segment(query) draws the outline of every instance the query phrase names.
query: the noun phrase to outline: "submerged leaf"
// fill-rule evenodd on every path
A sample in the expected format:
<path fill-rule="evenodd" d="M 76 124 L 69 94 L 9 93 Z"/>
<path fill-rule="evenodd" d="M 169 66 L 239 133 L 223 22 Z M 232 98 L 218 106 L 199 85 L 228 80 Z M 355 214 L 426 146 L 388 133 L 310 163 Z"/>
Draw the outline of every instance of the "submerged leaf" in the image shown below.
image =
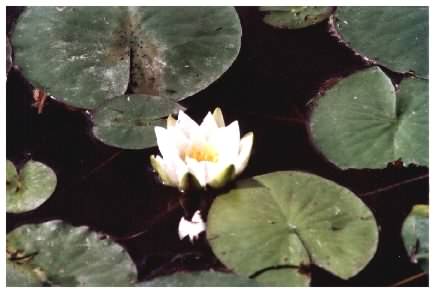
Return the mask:
<path fill-rule="evenodd" d="M 20 213 L 29 211 L 35 209 L 44 203 L 52 194 L 55 190 L 57 182 L 57 176 L 51 168 L 40 162 L 32 161 L 28 161 L 18 173 L 13 163 L 8 160 L 7 165 L 6 194 L 7 204 L 6 206 L 7 212 L 16 213 Z"/>
<path fill-rule="evenodd" d="M 402 236 L 405 247 L 412 263 L 418 263 L 425 272 L 429 272 L 429 206 L 425 205 L 415 205 L 410 213 L 405 220 L 402 227 Z"/>
<path fill-rule="evenodd" d="M 405 166 L 411 164 L 428 166 L 428 81 L 420 79 L 406 79 L 401 82 L 399 90 L 396 92 L 390 79 L 376 66 L 353 74 L 341 80 L 318 99 L 311 117 L 310 128 L 314 142 L 328 159 L 342 169 L 353 168 L 385 168 L 388 163 L 401 159 Z"/>
<path fill-rule="evenodd" d="M 424 77 L 428 77 L 429 61 L 428 47 L 429 39 L 429 7 L 423 7 L 351 7 L 346 6 L 342 7 L 338 7 L 335 14 L 336 22 L 336 29 L 347 44 L 362 55 L 379 63 L 395 71 L 402 72 L 414 71 L 418 75 Z"/>
<path fill-rule="evenodd" d="M 237 187 L 216 198 L 208 214 L 207 236 L 214 253 L 225 265 L 241 275 L 248 276 L 257 274 L 257 279 L 267 284 L 281 286 L 306 286 L 310 281 L 310 276 L 301 269 L 313 263 L 346 280 L 355 275 L 366 266 L 377 250 L 378 232 L 374 216 L 361 200 L 348 190 L 328 180 L 306 173 L 291 171 L 284 171 L 266 174 L 238 182 Z M 291 269 L 276 269 L 287 266 Z"/>
<path fill-rule="evenodd" d="M 128 87 L 135 93 L 181 100 L 202 90 L 218 78 L 227 70 L 238 55 L 241 39 L 241 28 L 238 16 L 233 7 L 34 7 L 29 7 L 20 15 L 13 34 L 12 41 L 15 51 L 15 60 L 25 75 L 32 83 L 57 99 L 74 107 L 94 109 L 108 99 L 125 94 Z"/>
<path fill-rule="evenodd" d="M 15 262 L 17 267 L 27 271 L 25 266 L 17 264 L 23 262 L 34 271 L 37 267 L 40 280 L 44 275 L 44 281 L 46 285 L 57 286 L 127 286 L 132 284 L 136 281 L 137 273 L 135 266 L 127 252 L 120 246 L 105 236 L 89 230 L 86 226 L 75 227 L 57 220 L 38 224 L 23 225 L 10 232 L 7 236 L 7 251 L 12 254 L 19 252 L 25 257 L 19 262 L 11 257 L 10 261 Z M 12 277 L 8 280 L 14 280 L 14 283 L 8 283 L 7 286 L 19 286 L 15 280 L 25 280 L 22 276 Z M 26 283 L 31 286 L 37 283 Z"/>

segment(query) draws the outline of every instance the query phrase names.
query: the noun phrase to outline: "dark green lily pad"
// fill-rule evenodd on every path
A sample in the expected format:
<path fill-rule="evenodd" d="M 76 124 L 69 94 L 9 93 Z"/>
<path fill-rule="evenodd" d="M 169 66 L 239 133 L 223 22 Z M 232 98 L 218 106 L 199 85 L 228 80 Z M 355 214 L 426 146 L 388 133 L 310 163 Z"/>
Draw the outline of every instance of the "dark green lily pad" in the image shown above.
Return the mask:
<path fill-rule="evenodd" d="M 6 282 L 8 287 L 32 287 L 43 286 L 43 281 L 39 277 L 39 275 L 35 272 L 36 268 L 34 268 L 28 265 L 24 264 L 15 263 L 7 259 L 6 262 Z"/>
<path fill-rule="evenodd" d="M 429 57 L 428 49 L 429 37 L 429 7 L 382 7 L 338 7 L 335 14 L 336 20 L 336 29 L 347 44 L 360 54 L 379 63 L 397 72 L 404 72 L 413 71 L 418 75 L 424 77 L 428 77 L 429 65 L 428 59 Z"/>
<path fill-rule="evenodd" d="M 7 204 L 6 206 L 7 212 L 16 213 L 20 213 L 29 211 L 35 209 L 44 203 L 52 194 L 55 190 L 57 182 L 57 176 L 51 168 L 40 162 L 32 161 L 28 161 L 18 173 L 13 163 L 7 160 L 6 197 Z"/>
<path fill-rule="evenodd" d="M 377 67 L 373 67 L 353 74 L 341 80 L 318 99 L 311 117 L 310 128 L 314 142 L 328 159 L 342 169 L 353 168 L 385 168 L 388 163 L 401 159 L 405 166 L 412 164 L 428 166 L 429 162 L 428 141 L 428 81 L 420 79 L 406 79 L 402 81 L 397 92 L 389 78 Z"/>
<path fill-rule="evenodd" d="M 12 231 L 7 235 L 7 249 L 10 255 L 19 253 L 21 257 L 20 261 L 15 260 L 11 255 L 10 260 L 14 262 L 24 263 L 30 267 L 39 269 L 39 277 L 44 276 L 45 284 L 53 286 L 128 286 L 134 284 L 137 278 L 136 268 L 130 257 L 123 247 L 110 240 L 107 236 L 91 231 L 86 226 L 76 227 L 57 220 L 38 224 L 32 224 L 20 226 Z M 14 284 L 6 284 L 10 287 Z"/>
<path fill-rule="evenodd" d="M 413 263 L 418 263 L 423 270 L 423 271 L 428 272 L 429 270 L 429 205 L 417 205 L 413 207 L 411 212 L 404 221 L 402 229 L 402 236 L 404 244 L 410 258 Z"/>
<path fill-rule="evenodd" d="M 231 273 L 227 273 L 212 271 L 199 271 L 195 272 L 178 272 L 168 276 L 159 277 L 149 281 L 138 283 L 137 286 L 142 287 L 254 287 L 259 286 L 257 282 L 251 279 L 241 277 Z"/>
<path fill-rule="evenodd" d="M 215 255 L 228 267 L 243 276 L 251 276 L 257 274 L 256 279 L 267 284 L 279 286 L 304 286 L 309 284 L 310 276 L 303 271 L 312 263 L 346 280 L 355 275 L 365 267 L 374 255 L 377 247 L 378 232 L 374 216 L 361 200 L 348 190 L 333 182 L 311 174 L 293 171 L 281 171 L 255 177 L 237 182 L 237 187 L 216 198 L 209 211 L 208 218 L 207 237 Z M 291 271 L 277 268 L 289 267 Z M 290 280 L 287 274 L 291 274 Z"/>
<path fill-rule="evenodd" d="M 232 64 L 239 52 L 241 41 L 241 28 L 238 16 L 233 7 L 28 7 L 19 18 L 12 39 L 12 43 L 15 50 L 15 60 L 25 75 L 35 86 L 44 88 L 48 94 L 74 107 L 94 109 L 108 99 L 125 94 L 130 81 L 130 90 L 136 93 L 169 98 L 179 100 L 199 92 L 221 76 Z"/>
<path fill-rule="evenodd" d="M 128 95 L 115 98 L 97 109 L 96 113 L 93 116 L 93 133 L 99 140 L 108 145 L 126 149 L 141 149 L 156 146 L 156 138 L 154 130 L 154 126 L 164 126 L 166 122 L 165 116 L 184 108 L 172 100 L 154 96 L 136 95 Z"/>
<path fill-rule="evenodd" d="M 332 13 L 334 9 L 333 7 L 321 6 L 294 6 L 288 7 L 275 6 L 271 7 L 260 7 L 260 11 L 271 12 L 265 16 L 263 21 L 268 24 L 272 26 L 277 28 L 298 29 L 304 28 L 321 22 L 327 19 Z"/>

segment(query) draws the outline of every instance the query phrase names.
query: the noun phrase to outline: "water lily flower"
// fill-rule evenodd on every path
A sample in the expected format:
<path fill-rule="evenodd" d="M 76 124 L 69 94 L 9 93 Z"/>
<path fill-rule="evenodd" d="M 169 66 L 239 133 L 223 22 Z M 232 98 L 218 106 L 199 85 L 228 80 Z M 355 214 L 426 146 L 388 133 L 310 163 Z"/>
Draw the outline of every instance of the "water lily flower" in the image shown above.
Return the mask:
<path fill-rule="evenodd" d="M 155 132 L 160 155 L 150 157 L 151 163 L 165 185 L 177 187 L 182 191 L 186 191 L 192 186 L 199 188 L 205 188 L 209 186 L 213 188 L 220 188 L 243 172 L 248 163 L 253 143 L 253 133 L 249 132 L 240 139 L 239 123 L 235 121 L 226 126 L 220 109 L 216 108 L 213 113 L 209 112 L 199 125 L 182 111 L 179 111 L 177 121 L 170 115 L 167 120 L 167 128 L 155 127 Z"/>
<path fill-rule="evenodd" d="M 191 220 L 192 221 L 188 221 L 183 217 L 181 217 L 178 228 L 178 233 L 180 241 L 181 240 L 187 236 L 188 236 L 191 243 L 195 240 L 193 239 L 198 239 L 199 234 L 206 230 L 206 225 L 204 221 L 202 220 L 200 210 L 197 210 L 194 214 Z"/>

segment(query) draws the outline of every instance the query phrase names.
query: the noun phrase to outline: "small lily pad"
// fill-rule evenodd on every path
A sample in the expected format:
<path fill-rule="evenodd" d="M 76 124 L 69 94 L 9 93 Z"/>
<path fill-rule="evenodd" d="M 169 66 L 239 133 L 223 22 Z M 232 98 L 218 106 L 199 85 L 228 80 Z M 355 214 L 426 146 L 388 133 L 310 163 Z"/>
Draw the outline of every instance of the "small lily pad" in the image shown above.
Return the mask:
<path fill-rule="evenodd" d="M 216 80 L 230 67 L 237 56 L 241 45 L 241 25 L 235 9 L 231 7 L 151 7 L 29 7 L 19 16 L 12 38 L 12 42 L 15 52 L 15 62 L 34 86 L 44 89 L 46 93 L 71 106 L 81 108 L 94 109 L 109 99 L 125 94 L 128 88 L 135 93 L 181 100 L 202 90 Z"/>
<path fill-rule="evenodd" d="M 260 7 L 260 11 L 271 12 L 265 16 L 263 21 L 268 24 L 272 26 L 277 28 L 298 29 L 304 28 L 321 22 L 327 19 L 331 15 L 333 11 L 333 7 L 319 6 L 302 6 L 280 7 L 275 6 L 271 7 Z"/>
<path fill-rule="evenodd" d="M 405 247 L 410 258 L 411 262 L 419 264 L 423 271 L 428 272 L 429 270 L 429 205 L 417 205 L 413 207 L 411 212 L 404 221 L 402 229 L 402 236 Z"/>
<path fill-rule="evenodd" d="M 353 168 L 361 169 L 366 168 L 385 168 L 388 163 L 401 159 L 405 166 L 412 164 L 424 166 L 428 166 L 429 162 L 428 155 L 428 81 L 421 79 L 404 79 L 396 91 L 391 81 L 379 67 L 372 67 L 365 70 L 357 72 L 341 80 L 335 85 L 318 98 L 311 117 L 310 128 L 314 142 L 320 150 L 329 160 L 342 169 Z"/>
<path fill-rule="evenodd" d="M 347 44 L 362 55 L 379 63 L 394 71 L 403 72 L 413 71 L 418 75 L 422 77 L 427 77 L 429 69 L 428 59 L 429 27 L 429 7 L 382 7 L 353 7 L 345 6 L 343 7 L 338 7 L 335 14 L 336 22 L 336 29 Z"/>
<path fill-rule="evenodd" d="M 105 144 L 125 149 L 141 149 L 156 146 L 156 138 L 154 130 L 154 126 L 164 126 L 166 122 L 165 116 L 184 108 L 172 100 L 155 96 L 135 95 L 127 95 L 115 98 L 97 109 L 93 116 L 93 124 L 94 122 L 93 132 L 94 136 Z"/>
<path fill-rule="evenodd" d="M 137 286 L 142 287 L 255 287 L 259 286 L 257 282 L 251 279 L 241 277 L 231 273 L 227 273 L 212 271 L 199 271 L 195 272 L 178 272 L 169 276 L 159 277 L 149 281 L 137 283 Z"/>
<path fill-rule="evenodd" d="M 378 237 L 378 232 L 374 216 L 361 200 L 347 189 L 333 182 L 311 174 L 293 171 L 281 171 L 258 176 L 237 182 L 237 187 L 216 198 L 209 211 L 208 218 L 207 237 L 215 255 L 228 267 L 238 274 L 249 277 L 256 274 L 256 279 L 266 284 L 280 286 L 304 286 L 309 284 L 311 278 L 305 271 L 310 264 L 315 264 L 344 279 L 354 276 L 366 266 L 376 252 Z"/>
<path fill-rule="evenodd" d="M 12 231 L 7 235 L 7 247 L 10 257 L 10 261 L 15 263 L 17 268 L 26 270 L 25 264 L 30 268 L 38 268 L 40 278 L 44 275 L 44 284 L 52 286 L 128 286 L 135 283 L 137 276 L 136 268 L 130 257 L 123 247 L 114 242 L 107 236 L 91 231 L 86 226 L 75 227 L 58 220 L 37 224 L 32 224 L 20 226 Z M 8 280 L 25 280 L 23 276 L 12 277 Z M 17 253 L 21 256 L 19 261 L 12 256 Z M 20 285 L 16 282 L 7 286 Z"/>
<path fill-rule="evenodd" d="M 35 209 L 44 203 L 52 194 L 55 190 L 57 182 L 57 176 L 51 168 L 40 162 L 29 160 L 18 173 L 13 163 L 8 160 L 7 163 L 6 194 L 7 202 L 7 212 L 16 213 L 20 213 L 29 211 Z"/>

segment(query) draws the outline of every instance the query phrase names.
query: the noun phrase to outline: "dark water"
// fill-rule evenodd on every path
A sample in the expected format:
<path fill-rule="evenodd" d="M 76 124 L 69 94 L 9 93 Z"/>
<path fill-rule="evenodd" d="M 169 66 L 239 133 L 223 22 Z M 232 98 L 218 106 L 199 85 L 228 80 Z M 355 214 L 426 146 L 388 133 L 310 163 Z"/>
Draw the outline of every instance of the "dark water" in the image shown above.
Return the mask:
<path fill-rule="evenodd" d="M 146 279 L 180 270 L 225 269 L 212 253 L 204 237 L 192 246 L 187 240 L 179 241 L 177 234 L 177 224 L 184 212 L 179 203 L 177 192 L 158 183 L 149 166 L 149 155 L 158 152 L 156 148 L 138 151 L 121 150 L 106 146 L 92 137 L 90 120 L 83 112 L 71 110 L 56 102 L 49 100 L 40 116 L 32 106 L 32 88 L 17 70 L 11 70 L 7 82 L 7 158 L 20 165 L 30 159 L 41 161 L 53 168 L 58 177 L 57 189 L 51 198 L 37 210 L 19 215 L 7 214 L 7 231 L 22 224 L 58 219 L 77 225 L 86 225 L 109 234 L 127 249 L 137 266 L 140 280 Z M 358 195 L 429 173 L 427 168 L 391 166 L 383 170 L 354 170 L 342 171 L 331 164 L 314 148 L 307 131 L 307 121 L 310 110 L 310 101 L 326 80 L 346 75 L 366 66 L 363 60 L 329 34 L 325 23 L 306 29 L 295 31 L 273 29 L 262 22 L 262 16 L 255 7 L 242 7 L 238 9 L 243 29 L 242 49 L 233 66 L 218 80 L 206 89 L 183 102 L 190 116 L 200 121 L 208 111 L 221 106 L 227 123 L 238 119 L 242 133 L 253 130 L 256 140 L 251 161 L 242 178 L 279 170 L 303 170 L 332 180 L 350 189 Z M 312 286 L 387 286 L 420 272 L 418 266 L 410 263 L 401 240 L 400 233 L 402 222 L 414 204 L 428 203 L 428 178 L 362 197 L 375 214 L 380 230 L 379 248 L 374 258 L 364 270 L 348 281 L 341 280 L 316 267 L 312 267 Z M 7 28 L 9 33 L 21 9 L 16 7 L 7 7 Z M 427 286 L 429 277 L 425 276 L 405 285 Z M 202 204 L 206 210 L 212 199 L 207 199 Z"/>

